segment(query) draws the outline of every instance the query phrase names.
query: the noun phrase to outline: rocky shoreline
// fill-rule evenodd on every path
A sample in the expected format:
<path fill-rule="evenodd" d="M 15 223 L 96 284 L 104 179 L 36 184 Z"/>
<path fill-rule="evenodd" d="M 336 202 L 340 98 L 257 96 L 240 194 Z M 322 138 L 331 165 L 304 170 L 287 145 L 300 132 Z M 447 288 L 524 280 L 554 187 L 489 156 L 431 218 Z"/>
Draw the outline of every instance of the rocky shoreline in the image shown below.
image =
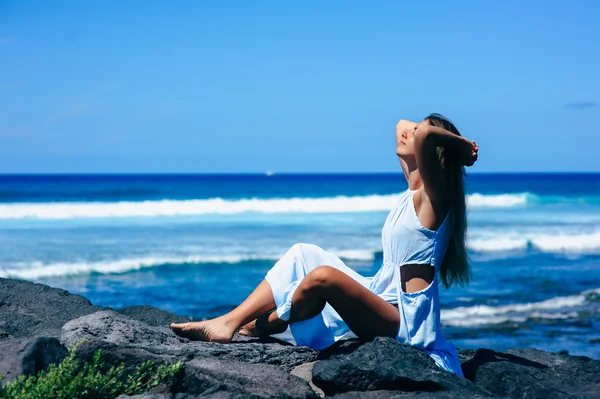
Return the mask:
<path fill-rule="evenodd" d="M 345 341 L 319 352 L 306 347 L 298 347 L 273 339 L 259 339 L 236 335 L 230 344 L 195 342 L 174 335 L 168 327 L 169 322 L 186 322 L 186 318 L 149 306 L 135 306 L 117 310 L 92 305 L 86 298 L 63 290 L 29 282 L 0 278 L 0 372 L 9 381 L 20 375 L 31 375 L 64 358 L 73 343 L 85 340 L 77 349 L 77 359 L 89 360 L 97 349 L 102 349 L 104 362 L 116 365 L 122 363 L 131 368 L 147 360 L 162 363 L 185 362 L 184 373 L 137 398 L 318 398 L 324 396 L 338 398 L 496 398 L 600 398 L 600 361 L 584 357 L 553 353 L 532 349 L 518 349 L 497 352 L 490 349 L 460 350 L 459 354 L 466 380 L 438 368 L 427 354 L 387 338 L 378 338 L 371 342 Z"/>

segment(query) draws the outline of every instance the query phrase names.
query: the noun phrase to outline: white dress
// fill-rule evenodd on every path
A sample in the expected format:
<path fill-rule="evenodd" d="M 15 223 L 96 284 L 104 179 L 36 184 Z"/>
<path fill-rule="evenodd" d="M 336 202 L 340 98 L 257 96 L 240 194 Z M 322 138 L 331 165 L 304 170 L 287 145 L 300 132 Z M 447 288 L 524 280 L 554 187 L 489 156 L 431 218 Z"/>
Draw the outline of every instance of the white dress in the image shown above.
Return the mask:
<path fill-rule="evenodd" d="M 423 228 L 414 209 L 413 196 L 416 191 L 408 190 L 401 194 L 396 207 L 390 211 L 382 230 L 383 263 L 374 277 L 364 277 L 344 264 L 338 257 L 313 244 L 295 244 L 268 272 L 265 278 L 272 288 L 278 317 L 283 320 L 289 320 L 293 294 L 304 276 L 319 266 L 325 265 L 333 267 L 343 272 L 368 289 L 388 302 L 397 305 L 400 313 L 400 326 L 396 340 L 423 350 L 431 356 L 439 367 L 463 376 L 459 360 L 454 345 L 443 338 L 440 327 L 440 307 L 437 275 L 449 241 L 450 229 L 448 216 L 436 231 Z M 289 327 L 297 345 L 307 346 L 320 351 L 341 339 L 356 337 L 331 305 L 327 304 L 322 312 L 315 317 L 304 321 L 291 323 Z M 401 291 L 400 267 L 407 264 L 432 264 L 436 270 L 433 282 L 426 289 L 413 293 L 406 293 Z"/>

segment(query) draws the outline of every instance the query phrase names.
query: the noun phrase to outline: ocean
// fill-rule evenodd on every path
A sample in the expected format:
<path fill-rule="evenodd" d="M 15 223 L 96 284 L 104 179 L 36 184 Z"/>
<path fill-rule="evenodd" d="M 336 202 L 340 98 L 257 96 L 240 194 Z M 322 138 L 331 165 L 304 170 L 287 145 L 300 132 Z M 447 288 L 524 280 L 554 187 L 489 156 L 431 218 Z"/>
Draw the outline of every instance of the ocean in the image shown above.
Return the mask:
<path fill-rule="evenodd" d="M 403 174 L 270 174 L 252 175 L 0 175 L 0 276 L 43 283 L 86 296 L 95 304 L 118 308 L 145 303 L 196 319 L 215 317 L 235 307 L 253 290 L 276 260 L 297 242 L 312 243 L 334 253 L 362 275 L 373 276 L 381 264 L 381 228 L 399 193 L 408 189 Z M 469 174 L 465 181 L 468 194 L 468 244 L 473 280 L 468 287 L 440 288 L 443 333 L 460 348 L 488 347 L 497 350 L 528 347 L 600 358 L 600 174 Z"/>

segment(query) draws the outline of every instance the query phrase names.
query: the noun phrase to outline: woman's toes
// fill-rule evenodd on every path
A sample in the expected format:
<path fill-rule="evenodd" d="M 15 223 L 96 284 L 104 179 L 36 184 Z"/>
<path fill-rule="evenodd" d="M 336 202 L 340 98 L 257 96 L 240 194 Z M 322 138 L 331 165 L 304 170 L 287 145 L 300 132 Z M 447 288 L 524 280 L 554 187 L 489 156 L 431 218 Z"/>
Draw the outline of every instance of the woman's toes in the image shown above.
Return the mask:
<path fill-rule="evenodd" d="M 198 322 L 191 322 L 179 324 L 172 323 L 171 328 L 176 334 L 191 340 L 195 340 L 225 343 L 231 341 L 234 331 L 229 329 L 222 320 L 216 319 Z"/>

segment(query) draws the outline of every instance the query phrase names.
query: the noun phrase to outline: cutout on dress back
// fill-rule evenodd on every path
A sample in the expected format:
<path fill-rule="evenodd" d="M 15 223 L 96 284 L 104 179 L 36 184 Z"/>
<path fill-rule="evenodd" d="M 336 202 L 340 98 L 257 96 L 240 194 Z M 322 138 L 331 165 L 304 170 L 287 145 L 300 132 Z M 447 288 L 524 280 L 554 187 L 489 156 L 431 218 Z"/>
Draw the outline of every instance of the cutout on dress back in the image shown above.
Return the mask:
<path fill-rule="evenodd" d="M 401 288 L 404 293 L 412 293 L 406 291 L 406 283 L 415 278 L 423 279 L 429 287 L 433 281 L 435 277 L 435 267 L 429 264 L 405 264 L 400 267 L 401 271 Z M 414 292 L 421 291 L 418 290 Z"/>

